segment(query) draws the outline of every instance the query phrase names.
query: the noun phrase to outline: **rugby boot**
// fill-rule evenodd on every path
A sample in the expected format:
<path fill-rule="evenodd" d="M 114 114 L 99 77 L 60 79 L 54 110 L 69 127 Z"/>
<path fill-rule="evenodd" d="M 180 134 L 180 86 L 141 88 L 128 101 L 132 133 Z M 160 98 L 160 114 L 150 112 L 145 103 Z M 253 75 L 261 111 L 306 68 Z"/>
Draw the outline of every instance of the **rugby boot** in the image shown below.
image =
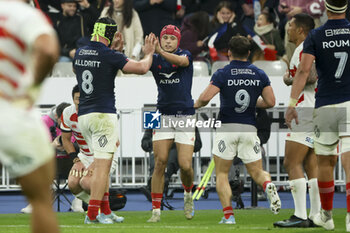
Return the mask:
<path fill-rule="evenodd" d="M 192 192 L 185 192 L 184 195 L 184 214 L 186 218 L 186 219 L 191 220 L 194 216 L 194 204 L 192 198 Z"/>
<path fill-rule="evenodd" d="M 274 214 L 278 214 L 281 208 L 281 202 L 279 196 L 277 192 L 276 186 L 272 183 L 268 183 L 265 191 L 267 195 L 268 200 L 270 204 L 270 209 Z"/>
<path fill-rule="evenodd" d="M 160 221 L 160 210 L 158 211 L 153 210 L 152 213 L 152 214 L 151 218 L 146 221 L 150 223 L 155 223 Z"/>
<path fill-rule="evenodd" d="M 294 215 L 293 215 L 288 219 L 284 220 L 273 223 L 273 224 L 275 227 L 288 228 L 304 228 L 309 227 L 309 220 L 307 219 L 305 220 L 298 217 Z"/>
<path fill-rule="evenodd" d="M 100 215 L 110 219 L 115 222 L 118 223 L 122 223 L 124 221 L 124 217 L 118 216 L 112 212 L 110 213 L 112 214 L 106 215 L 102 213 Z"/>
<path fill-rule="evenodd" d="M 223 216 L 220 222 L 218 223 L 221 224 L 236 224 L 235 219 L 233 215 L 231 215 L 227 220 L 224 215 L 224 218 Z"/>
<path fill-rule="evenodd" d="M 334 222 L 332 216 L 332 211 L 326 211 L 322 209 L 321 210 L 318 214 L 315 215 L 313 220 L 314 224 L 315 224 L 322 227 L 327 230 L 333 230 L 334 228 Z"/>

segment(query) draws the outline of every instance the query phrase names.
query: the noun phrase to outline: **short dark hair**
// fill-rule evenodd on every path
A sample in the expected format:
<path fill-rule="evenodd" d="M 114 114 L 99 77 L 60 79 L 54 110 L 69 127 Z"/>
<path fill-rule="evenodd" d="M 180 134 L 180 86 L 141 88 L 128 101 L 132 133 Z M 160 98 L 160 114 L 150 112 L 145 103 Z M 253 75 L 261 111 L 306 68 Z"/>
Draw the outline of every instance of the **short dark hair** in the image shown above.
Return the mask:
<path fill-rule="evenodd" d="M 229 44 L 229 49 L 231 52 L 233 57 L 238 58 L 243 58 L 243 59 L 248 57 L 250 49 L 251 49 L 251 43 L 247 37 L 241 36 L 233 36 L 230 40 L 228 46 Z"/>
<path fill-rule="evenodd" d="M 310 15 L 304 13 L 300 13 L 293 16 L 294 19 L 295 17 L 295 25 L 298 27 L 302 27 L 306 35 L 313 29 L 314 29 L 315 25 L 314 20 Z"/>
<path fill-rule="evenodd" d="M 275 21 L 274 15 L 269 13 L 270 12 L 264 11 L 263 12 L 262 10 L 261 15 L 264 15 L 266 19 L 267 22 L 270 23 L 274 24 L 274 26 L 276 22 Z"/>
<path fill-rule="evenodd" d="M 56 113 L 58 118 L 60 118 L 62 114 L 64 109 L 67 107 L 71 105 L 71 104 L 64 102 L 60 103 L 56 108 Z"/>
<path fill-rule="evenodd" d="M 75 93 L 79 93 L 80 91 L 79 90 L 79 86 L 77 85 L 75 85 L 72 90 L 72 97 L 74 100 L 74 95 Z"/>

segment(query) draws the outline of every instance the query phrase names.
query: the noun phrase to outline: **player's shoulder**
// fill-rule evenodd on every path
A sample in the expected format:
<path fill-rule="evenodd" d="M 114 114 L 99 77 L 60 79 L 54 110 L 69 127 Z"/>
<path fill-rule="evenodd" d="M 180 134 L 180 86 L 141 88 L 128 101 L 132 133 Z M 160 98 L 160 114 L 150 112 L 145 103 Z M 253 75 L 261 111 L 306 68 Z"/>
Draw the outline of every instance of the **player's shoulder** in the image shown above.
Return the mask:
<path fill-rule="evenodd" d="M 69 119 L 72 115 L 76 114 L 76 110 L 75 105 L 71 105 L 69 106 L 64 109 L 62 115 L 63 113 L 64 118 L 65 118 Z"/>
<path fill-rule="evenodd" d="M 33 23 L 34 22 L 40 25 L 34 25 L 37 27 L 41 25 L 39 24 L 45 24 L 49 25 L 49 23 L 47 19 L 43 13 L 35 8 L 32 7 L 28 4 L 21 1 L 0 1 L 0 11 L 4 16 L 4 18 L 10 17 L 12 22 L 16 21 L 19 25 L 17 26 L 25 26 Z"/>
<path fill-rule="evenodd" d="M 180 55 L 185 56 L 192 56 L 191 52 L 188 50 L 183 49 L 179 48 L 175 53 L 176 54 L 182 56 Z"/>

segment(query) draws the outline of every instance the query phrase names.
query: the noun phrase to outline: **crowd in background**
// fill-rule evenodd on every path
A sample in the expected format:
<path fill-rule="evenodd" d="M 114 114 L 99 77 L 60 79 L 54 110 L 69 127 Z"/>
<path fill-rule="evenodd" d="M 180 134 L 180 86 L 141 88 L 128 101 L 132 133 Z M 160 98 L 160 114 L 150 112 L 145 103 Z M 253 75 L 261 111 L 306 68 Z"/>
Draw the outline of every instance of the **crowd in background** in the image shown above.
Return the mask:
<path fill-rule="evenodd" d="M 209 64 L 217 60 L 227 61 L 228 42 L 231 37 L 238 34 L 246 36 L 252 41 L 252 52 L 249 58 L 251 62 L 258 60 L 274 60 L 283 59 L 288 63 L 295 48 L 293 44 L 289 42 L 286 30 L 289 20 L 296 14 L 303 12 L 309 14 L 314 18 L 317 27 L 326 21 L 324 0 L 227 0 L 223 1 L 211 0 L 54 0 L 50 1 L 44 0 L 34 0 L 36 7 L 40 7 L 52 22 L 58 34 L 61 46 L 61 56 L 60 61 L 71 61 L 77 48 L 84 45 L 89 41 L 94 22 L 100 17 L 109 16 L 117 22 L 118 29 L 124 36 L 124 52 L 128 57 L 138 60 L 142 57 L 142 48 L 144 36 L 152 32 L 159 36 L 161 28 L 168 24 L 174 24 L 180 28 L 182 34 L 180 48 L 188 50 L 192 53 L 194 60 L 205 61 Z M 268 51 L 274 55 L 268 56 Z"/>

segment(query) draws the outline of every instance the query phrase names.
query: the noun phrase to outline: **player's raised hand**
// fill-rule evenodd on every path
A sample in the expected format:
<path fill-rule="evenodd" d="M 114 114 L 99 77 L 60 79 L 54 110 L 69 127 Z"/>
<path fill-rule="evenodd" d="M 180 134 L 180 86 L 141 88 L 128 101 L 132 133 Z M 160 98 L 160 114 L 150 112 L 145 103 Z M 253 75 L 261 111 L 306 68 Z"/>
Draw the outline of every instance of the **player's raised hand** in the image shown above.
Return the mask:
<path fill-rule="evenodd" d="M 123 51 L 124 42 L 123 37 L 121 32 L 119 32 L 115 33 L 111 46 L 111 49 L 114 50 L 121 52 Z"/>
<path fill-rule="evenodd" d="M 152 33 L 151 33 L 145 37 L 145 43 L 143 49 L 143 51 L 145 55 L 152 54 L 155 52 L 155 43 L 156 45 L 155 39 L 155 35 Z"/>
<path fill-rule="evenodd" d="M 298 114 L 295 108 L 296 107 L 288 107 L 286 112 L 285 115 L 285 120 L 286 124 L 288 127 L 288 128 L 292 129 L 291 124 L 292 120 L 295 119 L 296 124 L 299 124 L 298 119 Z"/>
<path fill-rule="evenodd" d="M 158 37 L 156 37 L 155 52 L 159 54 L 160 54 L 160 53 L 162 49 L 160 45 L 160 42 Z"/>

